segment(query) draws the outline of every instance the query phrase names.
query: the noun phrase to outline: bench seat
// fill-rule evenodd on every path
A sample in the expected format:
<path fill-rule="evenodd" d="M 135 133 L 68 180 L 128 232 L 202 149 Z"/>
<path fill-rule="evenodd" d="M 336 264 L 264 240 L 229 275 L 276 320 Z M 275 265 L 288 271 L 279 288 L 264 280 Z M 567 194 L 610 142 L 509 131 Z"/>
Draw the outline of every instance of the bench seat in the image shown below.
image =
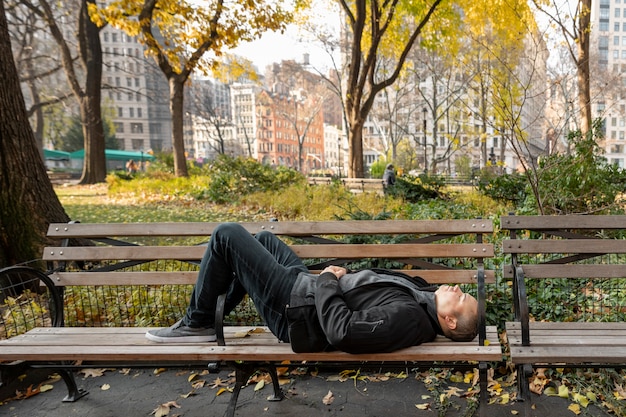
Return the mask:
<path fill-rule="evenodd" d="M 530 363 L 539 364 L 563 365 L 572 364 L 580 365 L 585 364 L 591 366 L 595 365 L 624 364 L 626 349 L 626 323 L 570 322 L 529 322 L 531 345 L 526 347 L 522 343 L 522 330 L 520 322 L 506 322 L 506 328 L 512 362 L 517 365 Z"/>
<path fill-rule="evenodd" d="M 0 360 L 55 361 L 70 361 L 80 357 L 83 361 L 104 362 L 124 362 L 167 361 L 174 357 L 179 361 L 233 361 L 240 360 L 266 362 L 338 361 L 342 362 L 389 361 L 400 362 L 423 361 L 500 361 L 502 354 L 495 326 L 488 326 L 487 335 L 490 342 L 488 346 L 478 346 L 477 341 L 463 343 L 453 342 L 441 336 L 432 342 L 387 353 L 365 354 L 351 354 L 339 351 L 329 352 L 295 353 L 289 344 L 282 343 L 263 326 L 224 326 L 226 346 L 219 346 L 215 343 L 154 343 L 145 338 L 147 328 L 133 327 L 35 328 L 24 334 L 0 341 Z"/>

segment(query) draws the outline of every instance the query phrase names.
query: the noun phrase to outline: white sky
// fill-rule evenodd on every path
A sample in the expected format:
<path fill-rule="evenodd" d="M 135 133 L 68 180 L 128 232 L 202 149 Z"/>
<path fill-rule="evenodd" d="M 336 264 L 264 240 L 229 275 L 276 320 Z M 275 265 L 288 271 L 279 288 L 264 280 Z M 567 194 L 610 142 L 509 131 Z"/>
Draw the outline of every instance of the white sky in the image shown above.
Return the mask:
<path fill-rule="evenodd" d="M 304 54 L 308 52 L 310 65 L 318 70 L 327 69 L 333 66 L 328 54 L 321 46 L 317 46 L 312 40 L 312 35 L 294 25 L 290 25 L 283 34 L 276 32 L 267 32 L 257 41 L 242 44 L 231 52 L 249 59 L 257 65 L 260 71 L 264 72 L 266 66 L 275 63 L 279 63 L 283 60 L 294 60 L 302 64 Z M 339 21 L 337 12 L 333 12 L 329 10 L 330 5 L 323 0 L 320 5 L 319 0 L 314 0 L 316 6 L 307 13 L 318 31 L 331 31 L 338 33 Z"/>

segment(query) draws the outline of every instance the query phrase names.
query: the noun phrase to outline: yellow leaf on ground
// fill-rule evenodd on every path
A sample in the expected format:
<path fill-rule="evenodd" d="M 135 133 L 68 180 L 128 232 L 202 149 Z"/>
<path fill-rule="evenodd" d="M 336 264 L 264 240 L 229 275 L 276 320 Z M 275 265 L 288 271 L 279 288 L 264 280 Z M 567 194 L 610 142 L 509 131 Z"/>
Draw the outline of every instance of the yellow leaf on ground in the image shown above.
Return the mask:
<path fill-rule="evenodd" d="M 110 385 L 108 384 L 104 384 L 101 386 L 101 390 L 105 391 L 110 389 Z"/>
<path fill-rule="evenodd" d="M 265 382 L 262 378 L 260 381 L 258 381 L 254 389 L 254 391 L 258 391 L 264 388 L 265 384 Z"/>
<path fill-rule="evenodd" d="M 39 389 L 41 391 L 39 392 L 44 392 L 52 390 L 54 388 L 53 385 L 47 384 L 43 384 L 45 385 L 41 385 Z"/>
<path fill-rule="evenodd" d="M 429 410 L 430 408 L 430 404 L 428 403 L 424 403 L 422 404 L 417 404 L 415 405 L 417 409 L 422 410 Z"/>
<path fill-rule="evenodd" d="M 469 371 L 465 373 L 463 381 L 464 383 L 468 384 L 472 382 L 474 378 L 474 373 L 470 371 Z"/>
<path fill-rule="evenodd" d="M 575 401 L 579 404 L 585 408 L 587 407 L 589 403 L 589 399 L 584 395 L 577 393 L 573 396 L 574 401 Z"/>
<path fill-rule="evenodd" d="M 558 389 L 558 396 L 562 398 L 568 398 L 569 396 L 569 389 L 564 385 L 560 385 Z"/>
<path fill-rule="evenodd" d="M 577 415 L 578 415 L 581 413 L 580 406 L 577 404 L 569 404 L 571 405 L 567 408 L 571 411 Z"/>
<path fill-rule="evenodd" d="M 164 372 L 168 369 L 166 368 L 158 368 L 153 371 L 153 372 L 155 375 L 159 375 L 159 374 Z"/>

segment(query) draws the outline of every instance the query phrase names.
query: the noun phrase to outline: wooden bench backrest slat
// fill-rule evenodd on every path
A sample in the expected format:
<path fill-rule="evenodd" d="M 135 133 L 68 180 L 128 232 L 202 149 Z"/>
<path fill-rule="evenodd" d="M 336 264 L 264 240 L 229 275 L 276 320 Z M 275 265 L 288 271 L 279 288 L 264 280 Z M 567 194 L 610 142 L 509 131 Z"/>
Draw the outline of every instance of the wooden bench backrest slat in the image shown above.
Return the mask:
<path fill-rule="evenodd" d="M 394 258 L 417 257 L 429 258 L 489 257 L 493 256 L 493 246 L 489 244 L 426 244 L 422 245 L 414 244 L 319 244 L 317 245 L 290 245 L 295 253 L 302 258 L 365 258 L 369 257 L 384 258 Z M 200 260 L 206 250 L 206 246 L 106 246 L 93 246 L 91 247 L 47 247 L 44 252 L 43 259 L 47 261 L 97 260 L 161 260 L 166 259 L 189 260 Z"/>
<path fill-rule="evenodd" d="M 600 254 L 607 253 L 621 254 L 626 253 L 626 240 L 587 239 L 536 240 L 512 239 L 508 239 L 503 241 L 502 245 L 504 253 L 551 254 L 581 253 L 588 254 L 592 254 L 596 253 Z"/>
<path fill-rule="evenodd" d="M 563 216 L 502 216 L 500 226 L 503 230 L 526 229 L 541 231 L 547 231 L 559 229 L 626 229 L 626 215 L 607 215 L 603 216 L 589 215 L 565 215 Z"/>
<path fill-rule="evenodd" d="M 423 221 L 401 220 L 373 221 L 364 220 L 360 221 L 287 222 L 240 222 L 251 234 L 266 230 L 278 235 L 298 236 L 344 234 L 426 234 L 430 233 L 447 234 L 476 233 L 493 233 L 493 223 L 489 220 L 474 219 L 476 220 L 433 220 Z M 220 223 L 216 222 L 192 222 L 188 223 L 130 223 L 84 224 L 80 223 L 64 224 L 55 223 L 49 226 L 48 237 L 57 238 L 76 238 L 80 237 L 97 238 L 124 236 L 209 236 Z"/>
<path fill-rule="evenodd" d="M 158 272 L 150 271 L 134 272 L 116 271 L 108 272 L 54 272 L 50 276 L 56 286 L 91 285 L 144 285 L 195 284 L 198 275 L 197 271 Z M 477 283 L 476 271 L 472 270 L 397 270 L 411 276 L 419 276 L 434 284 L 473 284 Z M 495 283 L 495 274 L 493 270 L 485 271 L 485 283 Z M 319 273 L 321 271 L 311 271 Z"/>
<path fill-rule="evenodd" d="M 576 264 L 572 265 L 544 264 L 522 264 L 525 278 L 626 278 L 626 265 L 601 265 L 595 264 L 586 265 Z M 504 278 L 514 278 L 514 272 L 511 265 L 505 265 L 503 274 Z"/>

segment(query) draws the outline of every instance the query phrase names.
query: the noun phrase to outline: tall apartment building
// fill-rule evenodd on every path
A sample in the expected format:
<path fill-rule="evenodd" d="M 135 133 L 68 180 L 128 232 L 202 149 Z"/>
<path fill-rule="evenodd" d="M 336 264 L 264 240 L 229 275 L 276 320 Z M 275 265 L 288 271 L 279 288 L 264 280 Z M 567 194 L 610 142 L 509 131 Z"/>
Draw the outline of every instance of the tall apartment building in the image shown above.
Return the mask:
<path fill-rule="evenodd" d="M 120 148 L 125 150 L 146 151 L 171 150 L 171 120 L 169 108 L 169 90 L 167 81 L 152 59 L 144 55 L 144 47 L 136 39 L 109 25 L 101 31 L 104 66 L 103 71 L 103 105 L 113 107 L 113 119 Z"/>
<path fill-rule="evenodd" d="M 594 77 L 604 77 L 601 83 L 592 83 L 592 98 L 597 101 L 592 102 L 592 117 L 602 117 L 605 121 L 605 139 L 602 145 L 605 151 L 605 156 L 609 162 L 623 168 L 625 167 L 626 151 L 626 0 L 601 0 L 592 2 L 592 39 L 591 56 L 595 58 L 592 64 Z"/>

